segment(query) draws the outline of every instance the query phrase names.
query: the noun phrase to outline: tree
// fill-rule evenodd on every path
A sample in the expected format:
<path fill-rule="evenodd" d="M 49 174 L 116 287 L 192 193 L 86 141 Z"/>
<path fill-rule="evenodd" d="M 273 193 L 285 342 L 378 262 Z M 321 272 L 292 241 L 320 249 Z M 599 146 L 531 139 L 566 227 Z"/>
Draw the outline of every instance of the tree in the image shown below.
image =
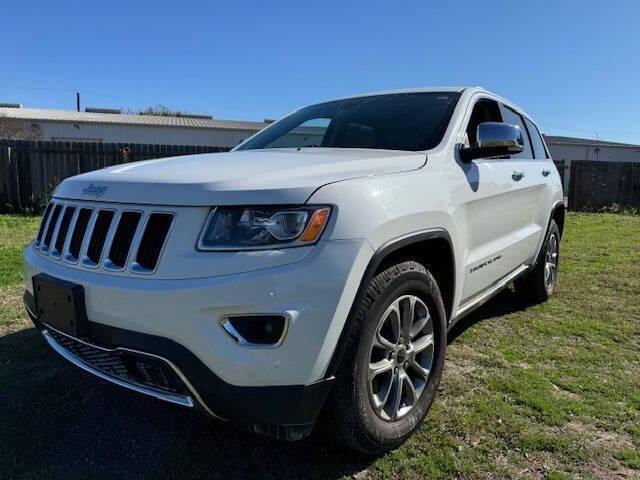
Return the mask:
<path fill-rule="evenodd" d="M 0 139 L 9 140 L 38 140 L 43 136 L 39 126 L 31 124 L 20 119 L 8 117 L 5 113 L 0 113 Z"/>
<path fill-rule="evenodd" d="M 173 110 L 163 105 L 157 105 L 155 106 L 151 106 L 144 109 L 133 112 L 134 113 L 145 115 L 170 116 L 180 116 L 182 112 L 178 110 Z"/>

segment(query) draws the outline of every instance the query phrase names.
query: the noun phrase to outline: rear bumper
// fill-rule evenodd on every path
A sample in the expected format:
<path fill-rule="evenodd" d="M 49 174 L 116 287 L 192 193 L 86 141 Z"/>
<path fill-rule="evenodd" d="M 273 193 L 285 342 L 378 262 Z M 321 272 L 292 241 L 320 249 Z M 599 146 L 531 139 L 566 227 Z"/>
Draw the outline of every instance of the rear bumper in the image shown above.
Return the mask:
<path fill-rule="evenodd" d="M 88 338 L 75 339 L 56 331 L 38 320 L 33 295 L 27 290 L 24 295 L 24 302 L 28 313 L 35 326 L 40 330 L 51 347 L 70 362 L 103 379 L 132 390 L 166 401 L 188 407 L 199 406 L 218 419 L 228 420 L 257 432 L 289 440 L 303 438 L 309 434 L 330 390 L 333 378 L 323 379 L 310 385 L 265 386 L 251 387 L 230 385 L 218 377 L 188 349 L 174 341 L 166 338 L 127 330 L 90 321 Z M 80 356 L 59 339 L 63 334 L 67 339 L 104 352 L 129 352 L 165 363 L 168 369 L 174 372 L 182 388 L 177 387 L 175 392 L 169 392 L 143 385 L 137 382 L 104 371 Z"/>

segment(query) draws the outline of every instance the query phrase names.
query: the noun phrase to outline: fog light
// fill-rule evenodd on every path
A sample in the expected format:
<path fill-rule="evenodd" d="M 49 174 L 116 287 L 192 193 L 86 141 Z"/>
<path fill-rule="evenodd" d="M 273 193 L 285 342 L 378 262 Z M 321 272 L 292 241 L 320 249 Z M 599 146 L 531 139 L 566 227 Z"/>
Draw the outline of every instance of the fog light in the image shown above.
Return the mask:
<path fill-rule="evenodd" d="M 232 339 L 241 346 L 253 348 L 275 348 L 281 344 L 286 334 L 288 320 L 285 315 L 272 315 L 241 315 L 224 317 L 221 322 L 221 326 Z"/>

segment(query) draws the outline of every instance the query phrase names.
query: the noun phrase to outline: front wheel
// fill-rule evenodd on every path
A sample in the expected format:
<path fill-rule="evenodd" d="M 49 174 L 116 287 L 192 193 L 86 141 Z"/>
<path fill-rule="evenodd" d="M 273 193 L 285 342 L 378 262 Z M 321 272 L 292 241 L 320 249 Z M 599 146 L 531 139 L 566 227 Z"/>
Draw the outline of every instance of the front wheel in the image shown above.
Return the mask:
<path fill-rule="evenodd" d="M 433 276 L 420 264 L 413 261 L 406 261 L 391 267 L 377 275 L 370 283 L 355 315 L 348 326 L 345 353 L 337 373 L 333 390 L 326 407 L 324 417 L 325 429 L 347 446 L 368 454 L 378 454 L 399 446 L 417 429 L 433 402 L 442 373 L 446 341 L 446 316 L 439 288 Z"/>

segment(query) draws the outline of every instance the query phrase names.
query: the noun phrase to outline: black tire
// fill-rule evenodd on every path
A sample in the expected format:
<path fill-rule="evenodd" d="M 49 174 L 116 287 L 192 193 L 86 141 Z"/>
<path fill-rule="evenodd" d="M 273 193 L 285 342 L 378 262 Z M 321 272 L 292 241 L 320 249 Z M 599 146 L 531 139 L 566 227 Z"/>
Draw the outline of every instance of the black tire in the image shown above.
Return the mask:
<path fill-rule="evenodd" d="M 426 415 L 435 397 L 443 370 L 446 342 L 446 315 L 439 288 L 434 278 L 423 265 L 413 261 L 405 261 L 389 268 L 380 273 L 369 283 L 362 301 L 348 322 L 344 354 L 336 373 L 336 380 L 321 419 L 323 430 L 346 446 L 367 454 L 380 454 L 399 446 L 417 429 Z M 416 298 L 427 307 L 432 323 L 432 344 L 429 348 L 430 370 L 426 382 L 422 382 L 421 393 L 405 415 L 394 421 L 382 418 L 374 409 L 370 395 L 370 384 L 367 374 L 371 360 L 374 337 L 379 338 L 377 332 L 384 320 L 382 316 L 393 303 Z M 410 362 L 404 361 L 402 372 L 410 372 L 413 366 L 406 367 Z M 405 338 L 414 338 L 412 330 Z M 402 379 L 401 396 L 406 383 Z M 392 379 L 388 385 L 396 385 Z M 399 333 L 401 343 L 403 333 Z"/>
<path fill-rule="evenodd" d="M 554 292 L 558 277 L 560 262 L 560 232 L 555 220 L 551 219 L 544 241 L 533 269 L 524 277 L 516 281 L 514 285 L 516 292 L 524 298 L 535 303 L 541 303 L 548 300 Z M 553 278 L 549 283 L 546 271 L 550 253 L 550 247 L 553 247 L 554 237 L 555 239 L 555 257 L 551 257 L 555 260 L 555 267 L 553 270 Z"/>

